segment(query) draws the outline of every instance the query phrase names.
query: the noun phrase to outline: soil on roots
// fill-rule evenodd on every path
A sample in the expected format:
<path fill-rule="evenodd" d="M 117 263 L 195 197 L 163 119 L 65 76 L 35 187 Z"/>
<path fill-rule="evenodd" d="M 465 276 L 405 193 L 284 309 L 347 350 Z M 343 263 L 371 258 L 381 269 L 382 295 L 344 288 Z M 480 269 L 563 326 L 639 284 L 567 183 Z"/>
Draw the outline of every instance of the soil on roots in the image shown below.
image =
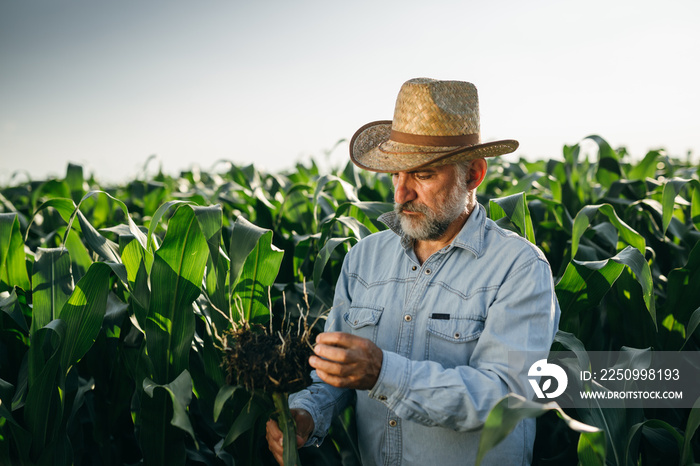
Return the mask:
<path fill-rule="evenodd" d="M 309 339 L 309 332 L 305 331 L 299 335 L 289 332 L 285 334 L 279 332 L 270 334 L 265 327 L 245 325 L 232 331 L 226 336 L 226 349 L 225 364 L 227 372 L 227 383 L 231 385 L 239 385 L 250 391 L 293 393 L 311 385 L 310 366 L 307 359 L 313 352 Z"/>

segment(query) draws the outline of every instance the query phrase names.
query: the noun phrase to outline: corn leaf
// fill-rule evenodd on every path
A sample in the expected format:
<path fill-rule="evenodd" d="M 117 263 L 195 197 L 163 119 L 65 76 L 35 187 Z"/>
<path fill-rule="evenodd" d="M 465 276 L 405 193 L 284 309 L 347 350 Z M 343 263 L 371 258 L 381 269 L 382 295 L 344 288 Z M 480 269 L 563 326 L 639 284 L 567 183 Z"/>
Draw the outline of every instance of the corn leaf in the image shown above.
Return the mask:
<path fill-rule="evenodd" d="M 618 155 L 604 139 L 596 135 L 591 135 L 584 139 L 592 139 L 598 146 L 598 153 L 599 157 L 596 178 L 601 185 L 608 188 L 616 181 L 623 177 L 624 175 Z"/>
<path fill-rule="evenodd" d="M 153 251 L 153 240 L 155 231 L 163 215 L 171 208 L 176 206 L 178 207 L 182 205 L 191 204 L 191 203 L 187 201 L 178 200 L 174 200 L 165 203 L 159 207 L 152 217 L 150 223 L 147 235 L 147 244 L 143 245 L 144 249 L 148 251 Z"/>
<path fill-rule="evenodd" d="M 284 253 L 272 244 L 272 231 L 258 228 L 240 217 L 234 226 L 231 241 L 231 284 L 236 283 L 231 294 L 239 299 L 244 319 L 248 321 L 269 314 L 268 303 L 267 287 L 271 287 L 279 272 Z"/>
<path fill-rule="evenodd" d="M 357 241 L 356 238 L 350 237 L 341 237 L 339 238 L 330 238 L 324 245 L 314 263 L 313 278 L 314 287 L 318 288 L 322 273 L 334 250 L 340 245 L 346 242 L 353 242 Z"/>
<path fill-rule="evenodd" d="M 234 442 L 238 437 L 252 428 L 257 420 L 269 413 L 269 408 L 256 397 L 251 397 L 250 401 L 246 404 L 236 418 L 223 441 L 223 448 Z"/>
<path fill-rule="evenodd" d="M 12 289 L 8 296 L 4 297 L 0 297 L 0 310 L 10 316 L 20 329 L 28 333 L 29 331 L 22 309 L 17 296 L 16 289 Z"/>
<path fill-rule="evenodd" d="M 230 285 L 233 289 L 238 282 L 249 254 L 253 251 L 261 237 L 268 231 L 251 223 L 243 217 L 238 217 L 232 229 L 229 254 L 230 262 Z"/>
<path fill-rule="evenodd" d="M 32 278 L 32 298 L 33 302 L 32 319 L 30 334 L 34 333 L 56 318 L 58 314 L 72 292 L 73 284 L 70 267 L 71 266 L 69 254 L 66 249 L 45 249 L 39 248 Z"/>
<path fill-rule="evenodd" d="M 27 272 L 26 265 L 24 247 L 24 242 L 21 235 L 18 217 L 16 213 L 0 214 L 0 292 L 3 288 L 10 289 L 17 285 L 24 290 L 29 291 L 30 287 L 29 277 Z"/>
<path fill-rule="evenodd" d="M 616 227 L 622 239 L 630 245 L 633 246 L 643 254 L 645 253 L 646 243 L 643 237 L 636 231 L 619 218 L 614 209 L 610 204 L 602 204 L 598 205 L 589 205 L 582 208 L 577 214 L 574 220 L 572 236 L 571 240 L 572 244 L 572 251 L 571 256 L 575 257 L 579 244 L 580 238 L 594 220 L 595 216 L 599 212 L 607 217 L 612 224 Z"/>
<path fill-rule="evenodd" d="M 533 225 L 529 210 L 525 201 L 525 195 L 521 192 L 505 197 L 489 200 L 489 209 L 490 217 L 495 221 L 505 217 L 514 225 L 518 228 L 520 234 L 535 245 L 535 239 Z"/>
<path fill-rule="evenodd" d="M 682 464 L 692 464 L 693 460 L 693 452 L 691 442 L 700 424 L 700 399 L 695 401 L 695 402 L 690 412 L 687 422 L 683 440 L 683 444 L 681 454 L 681 460 Z"/>
<path fill-rule="evenodd" d="M 238 387 L 230 385 L 222 385 L 219 390 L 215 399 L 214 406 L 213 414 L 213 418 L 214 422 L 217 422 L 225 404 L 234 394 Z"/>
<path fill-rule="evenodd" d="M 101 328 L 106 311 L 107 297 L 110 291 L 109 280 L 111 270 L 107 265 L 98 262 L 93 264 L 88 270 L 84 277 L 79 281 L 70 297 L 60 311 L 57 317 L 64 321 L 66 325 L 61 351 L 61 366 L 65 373 L 69 371 L 71 366 L 81 359 L 93 344 Z"/>
<path fill-rule="evenodd" d="M 148 255 L 142 245 L 137 241 L 133 235 L 119 235 L 121 257 L 126 270 L 128 287 L 131 293 L 132 300 L 134 301 L 134 312 L 140 328 L 144 329 L 150 301 L 150 293 L 147 260 Z"/>
<path fill-rule="evenodd" d="M 583 457 L 598 457 L 602 451 L 603 462 L 587 464 L 604 464 L 605 452 L 605 438 L 597 427 L 585 424 L 572 418 L 566 414 L 556 402 L 542 404 L 527 400 L 517 394 L 510 394 L 500 400 L 489 413 L 483 428 L 476 459 L 476 465 L 480 464 L 487 452 L 495 447 L 511 433 L 518 423 L 525 419 L 538 417 L 549 411 L 555 411 L 560 418 L 565 422 L 570 429 L 579 432 L 584 441 L 579 443 L 579 459 Z"/>
<path fill-rule="evenodd" d="M 62 419 L 63 403 L 62 396 L 64 381 L 60 368 L 61 346 L 65 333 L 65 323 L 57 318 L 33 333 L 31 345 L 28 352 L 28 391 L 24 411 L 24 419 L 28 429 L 32 436 L 31 459 L 36 461 L 50 443 L 56 440 Z"/>
<path fill-rule="evenodd" d="M 664 185 L 662 195 L 662 209 L 663 214 L 662 223 L 662 230 L 665 235 L 673 215 L 676 197 L 687 183 L 692 180 L 674 178 L 667 181 Z"/>
<path fill-rule="evenodd" d="M 695 331 L 700 323 L 700 306 L 692 313 L 686 328 L 686 336 L 685 341 L 681 349 L 681 351 L 692 337 Z"/>
<path fill-rule="evenodd" d="M 156 371 L 154 379 L 156 383 L 169 383 L 173 374 L 181 374 L 188 366 L 189 352 L 194 334 L 195 323 L 191 305 L 199 295 L 208 254 L 206 240 L 201 232 L 192 209 L 184 206 L 179 208 L 169 222 L 167 233 L 160 248 L 156 251 L 150 277 L 151 293 L 145 329 L 149 356 L 153 362 Z"/>
<path fill-rule="evenodd" d="M 625 452 L 629 453 L 629 452 L 637 449 L 632 447 L 634 444 L 639 442 L 639 437 L 644 429 L 660 429 L 667 432 L 676 443 L 679 455 L 682 454 L 684 445 L 684 438 L 671 425 L 664 421 L 657 419 L 650 419 L 632 426 L 628 433 L 627 445 Z M 625 464 L 629 464 L 635 458 L 625 458 Z M 692 464 L 692 460 L 690 463 L 683 462 L 682 464 Z"/>
<path fill-rule="evenodd" d="M 612 287 L 624 268 L 622 264 L 610 260 L 587 262 L 572 260 L 567 266 L 563 276 L 556 285 L 556 293 L 563 313 L 572 314 L 591 309 L 598 305 L 603 297 Z"/>
<path fill-rule="evenodd" d="M 71 229 L 66 237 L 65 247 L 69 252 L 71 260 L 71 270 L 74 281 L 79 281 L 90 267 L 93 261 L 90 255 L 81 240 L 78 233 Z"/>
<path fill-rule="evenodd" d="M 187 411 L 189 405 L 192 399 L 192 379 L 188 371 L 184 370 L 174 381 L 168 384 L 158 384 L 147 378 L 143 383 L 143 390 L 149 397 L 153 398 L 154 391 L 158 388 L 164 389 L 170 396 L 172 403 L 173 413 L 170 424 L 184 431 L 190 435 L 197 445 L 197 440 L 190 420 Z"/>

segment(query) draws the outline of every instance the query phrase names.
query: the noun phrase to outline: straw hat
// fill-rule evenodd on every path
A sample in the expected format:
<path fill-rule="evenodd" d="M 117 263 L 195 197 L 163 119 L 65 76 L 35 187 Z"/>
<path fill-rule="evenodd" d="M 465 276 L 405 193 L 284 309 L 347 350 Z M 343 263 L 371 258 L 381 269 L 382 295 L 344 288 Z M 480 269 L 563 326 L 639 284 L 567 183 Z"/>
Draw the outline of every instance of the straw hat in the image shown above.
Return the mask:
<path fill-rule="evenodd" d="M 517 149 L 518 142 L 510 139 L 484 143 L 480 139 L 480 125 L 477 89 L 472 83 L 457 81 L 442 81 L 426 78 L 415 78 L 404 83 L 397 98 L 393 121 L 375 121 L 363 126 L 355 133 L 350 142 L 350 158 L 360 168 L 378 172 L 394 172 L 411 170 L 431 165 L 444 165 L 470 159 L 496 156 L 510 153 Z"/>

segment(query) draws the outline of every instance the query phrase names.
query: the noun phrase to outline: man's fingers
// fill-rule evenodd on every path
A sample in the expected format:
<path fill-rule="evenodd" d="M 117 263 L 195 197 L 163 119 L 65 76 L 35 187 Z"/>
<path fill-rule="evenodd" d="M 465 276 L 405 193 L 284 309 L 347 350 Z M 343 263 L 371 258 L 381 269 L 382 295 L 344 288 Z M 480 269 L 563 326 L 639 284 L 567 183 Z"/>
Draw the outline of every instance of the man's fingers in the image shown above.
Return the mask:
<path fill-rule="evenodd" d="M 348 351 L 341 347 L 334 346 L 330 346 L 326 344 L 320 344 L 320 343 L 315 346 L 314 350 L 315 354 L 322 358 L 332 361 L 343 363 L 348 362 Z"/>
<path fill-rule="evenodd" d="M 321 380 L 330 385 L 340 388 L 344 388 L 349 387 L 353 385 L 354 379 L 350 379 L 346 377 L 338 376 L 328 373 L 322 370 L 317 369 L 317 374 L 321 379 Z"/>
<path fill-rule="evenodd" d="M 336 346 L 342 348 L 351 348 L 356 346 L 365 339 L 351 334 L 340 332 L 325 332 L 318 335 L 316 339 L 317 344 Z"/>
<path fill-rule="evenodd" d="M 268 447 L 276 461 L 281 465 L 283 461 L 283 435 L 276 421 L 269 419 L 266 425 L 266 438 L 268 443 Z"/>
<path fill-rule="evenodd" d="M 312 367 L 318 371 L 322 371 L 326 373 L 338 376 L 346 376 L 350 374 L 354 371 L 354 366 L 340 363 L 332 361 L 322 359 L 316 356 L 312 356 L 309 358 L 309 362 Z"/>

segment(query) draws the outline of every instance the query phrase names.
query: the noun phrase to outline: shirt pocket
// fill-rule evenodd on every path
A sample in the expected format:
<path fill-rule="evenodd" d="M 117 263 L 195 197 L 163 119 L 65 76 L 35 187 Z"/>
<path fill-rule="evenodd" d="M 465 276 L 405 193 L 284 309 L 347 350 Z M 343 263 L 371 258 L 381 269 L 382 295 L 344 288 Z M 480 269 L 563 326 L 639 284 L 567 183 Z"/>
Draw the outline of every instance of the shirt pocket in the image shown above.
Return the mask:
<path fill-rule="evenodd" d="M 384 308 L 373 304 L 353 304 L 343 315 L 343 319 L 345 323 L 350 329 L 350 333 L 371 340 L 376 343 L 377 335 L 377 330 Z"/>
<path fill-rule="evenodd" d="M 484 321 L 480 319 L 450 316 L 450 319 L 441 319 L 429 318 L 427 328 L 427 359 L 441 363 L 446 369 L 462 365 L 467 365 L 478 340 L 484 328 Z"/>

